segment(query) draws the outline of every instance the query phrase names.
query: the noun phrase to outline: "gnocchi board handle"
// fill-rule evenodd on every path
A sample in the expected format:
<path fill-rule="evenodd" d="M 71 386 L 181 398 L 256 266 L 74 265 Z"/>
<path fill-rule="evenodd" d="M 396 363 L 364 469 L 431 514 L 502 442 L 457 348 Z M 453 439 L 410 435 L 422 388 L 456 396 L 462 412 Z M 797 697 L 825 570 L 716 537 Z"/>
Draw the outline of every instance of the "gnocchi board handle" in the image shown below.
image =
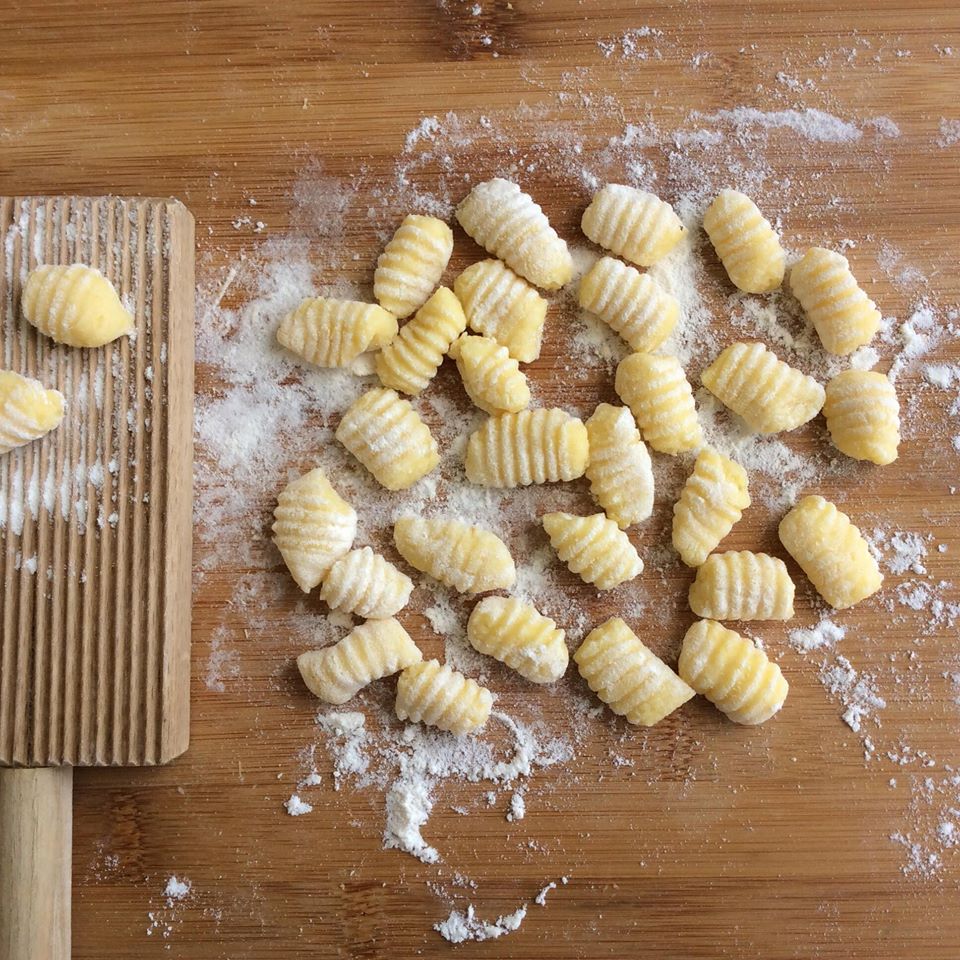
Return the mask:
<path fill-rule="evenodd" d="M 73 769 L 66 766 L 34 769 L 0 769 L 0 960 L 70 960 L 71 935 L 72 794 Z"/>

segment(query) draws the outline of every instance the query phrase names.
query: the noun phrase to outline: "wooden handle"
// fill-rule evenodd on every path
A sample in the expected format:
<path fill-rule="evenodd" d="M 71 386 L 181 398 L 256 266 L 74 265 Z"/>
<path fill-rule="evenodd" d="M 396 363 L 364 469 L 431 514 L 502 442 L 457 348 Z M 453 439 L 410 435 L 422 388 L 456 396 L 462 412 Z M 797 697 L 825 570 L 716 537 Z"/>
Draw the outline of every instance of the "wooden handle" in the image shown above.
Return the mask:
<path fill-rule="evenodd" d="M 69 960 L 71 943 L 72 782 L 72 767 L 31 769 L 0 769 L 0 960 L 35 960 L 42 957 L 52 960 Z"/>

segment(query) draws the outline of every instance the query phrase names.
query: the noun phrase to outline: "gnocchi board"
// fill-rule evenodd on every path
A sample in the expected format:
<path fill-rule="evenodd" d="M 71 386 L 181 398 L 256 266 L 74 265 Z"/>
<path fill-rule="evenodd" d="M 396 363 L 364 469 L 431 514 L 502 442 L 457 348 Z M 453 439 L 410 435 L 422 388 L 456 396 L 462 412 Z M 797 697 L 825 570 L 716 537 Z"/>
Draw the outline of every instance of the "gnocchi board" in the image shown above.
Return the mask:
<path fill-rule="evenodd" d="M 303 602 L 268 549 L 271 496 L 262 495 L 247 534 L 196 532 L 192 749 L 170 767 L 76 772 L 74 956 L 207 958 L 449 956 L 536 958 L 624 957 L 870 960 L 891 955 L 953 960 L 960 935 L 956 861 L 935 880 L 903 876 L 906 849 L 890 835 L 917 832 L 926 777 L 942 781 L 957 758 L 958 715 L 951 686 L 956 631 L 923 634 L 917 623 L 869 602 L 850 615 L 841 653 L 869 673 L 902 664 L 908 684 L 889 688 L 876 741 L 911 762 L 871 759 L 819 682 L 818 664 L 792 651 L 780 626 L 762 632 L 792 682 L 787 714 L 758 732 L 733 728 L 700 702 L 647 738 L 617 727 L 581 746 L 575 765 L 546 771 L 522 821 L 506 824 L 502 804 L 462 818 L 451 807 L 466 798 L 444 794 L 424 834 L 479 884 L 462 892 L 485 920 L 531 903 L 521 929 L 501 939 L 453 948 L 431 930 L 450 908 L 430 887 L 438 871 L 381 846 L 382 795 L 334 789 L 323 746 L 315 754 L 324 783 L 309 796 L 314 813 L 291 819 L 283 809 L 300 766 L 294 759 L 314 741 L 312 707 L 290 665 L 303 643 L 289 629 Z M 233 268 L 260 248 L 318 226 L 309 247 L 317 262 L 335 245 L 348 280 L 366 284 L 386 226 L 366 218 L 378 188 L 393 182 L 406 137 L 428 117 L 512 115 L 511 138 L 523 152 L 536 152 L 545 118 L 560 116 L 597 153 L 628 124 L 654 120 L 666 138 L 688 112 L 748 106 L 769 110 L 814 107 L 848 118 L 889 115 L 900 127 L 888 174 L 853 150 L 838 160 L 831 146 L 789 138 L 769 145 L 780 175 L 810 188 L 781 224 L 799 244 L 850 236 L 858 263 L 877 263 L 885 240 L 927 273 L 941 302 L 960 300 L 955 271 L 947 262 L 960 243 L 956 148 L 936 147 L 941 118 L 956 118 L 957 59 L 939 50 L 960 50 L 960 23 L 953 3 L 854 2 L 662 4 L 550 2 L 473 2 L 287 3 L 280 10 L 242 1 L 223 8 L 184 1 L 143 8 L 118 1 L 99 4 L 96 22 L 78 2 L 64 2 L 38 18 L 16 11 L 5 22 L 0 189 L 7 193 L 99 192 L 107 182 L 119 190 L 181 196 L 198 216 L 199 285 L 227 308 L 242 310 L 250 294 L 227 284 Z M 926 558 L 934 580 L 959 580 L 960 516 L 950 489 L 958 480 L 943 410 L 914 370 L 901 383 L 916 396 L 917 425 L 894 467 L 822 487 L 851 508 L 908 531 L 933 531 L 948 552 Z M 606 374 L 571 379 L 554 326 L 533 377 L 542 402 L 583 406 L 614 398 Z M 525 179 L 564 237 L 574 238 L 588 190 L 544 164 Z M 644 580 L 676 618 L 667 630 L 651 622 L 644 637 L 665 657 L 673 656 L 690 618 L 682 602 L 691 576 L 678 568 L 666 585 Z M 347 184 L 360 179 L 369 200 L 345 212 L 293 196 L 320 156 L 323 175 Z M 759 508 L 747 512 L 728 546 L 778 552 L 774 519 Z M 888 314 L 907 316 L 915 294 L 884 271 L 870 291 Z M 254 624 L 241 591 L 267 577 L 281 588 L 268 617 Z M 229 390 L 216 357 L 203 354 L 197 368 L 198 399 L 215 400 Z M 492 133 L 470 161 L 477 174 L 493 170 L 504 157 Z M 427 621 L 409 623 L 428 656 L 443 650 Z M 816 623 L 815 598 L 801 585 L 797 624 Z M 617 39 L 642 26 L 662 32 L 658 41 L 637 35 L 632 59 Z M 169 902 L 163 892 L 172 874 L 191 883 L 190 896 Z M 455 269 L 480 255 L 458 231 Z M 559 882 L 541 909 L 531 899 L 550 880 Z M 587 610 L 597 620 L 616 612 L 598 599 Z M 417 183 L 446 173 L 439 158 Z M 908 572 L 887 578 L 892 591 L 913 577 Z M 613 768 L 612 750 L 634 764 Z M 927 751 L 934 768 L 903 746 Z"/>

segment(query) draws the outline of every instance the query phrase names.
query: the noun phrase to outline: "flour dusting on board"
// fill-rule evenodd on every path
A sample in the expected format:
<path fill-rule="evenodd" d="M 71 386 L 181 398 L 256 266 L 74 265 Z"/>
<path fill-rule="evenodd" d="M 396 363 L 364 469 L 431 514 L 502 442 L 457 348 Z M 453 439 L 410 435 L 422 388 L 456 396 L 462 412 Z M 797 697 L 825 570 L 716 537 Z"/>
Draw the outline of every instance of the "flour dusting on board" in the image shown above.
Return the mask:
<path fill-rule="evenodd" d="M 518 594 L 558 621 L 573 648 L 591 627 L 535 520 L 546 510 L 595 511 L 585 492 L 570 484 L 503 492 L 466 486 L 462 461 L 466 434 L 482 421 L 446 363 L 432 388 L 412 403 L 439 442 L 439 470 L 401 495 L 385 491 L 332 440 L 341 413 L 376 378 L 309 368 L 277 347 L 274 334 L 281 317 L 307 295 L 328 294 L 369 300 L 375 258 L 403 215 L 414 210 L 447 218 L 474 182 L 496 174 L 528 182 L 536 175 L 561 184 L 580 210 L 596 187 L 611 180 L 653 190 L 671 201 L 688 228 L 680 247 L 649 272 L 680 301 L 683 320 L 666 346 L 685 364 L 707 441 L 748 468 L 755 505 L 774 521 L 798 497 L 827 483 L 855 494 L 867 473 L 833 449 L 819 425 L 815 444 L 791 433 L 759 438 L 698 385 L 701 371 L 734 339 L 761 339 L 802 371 L 824 382 L 849 364 L 825 354 L 797 303 L 786 290 L 760 296 L 729 292 L 698 223 L 716 189 L 733 184 L 751 193 L 764 210 L 791 217 L 800 235 L 783 232 L 791 263 L 811 241 L 847 251 L 861 276 L 884 279 L 905 293 L 912 308 L 900 317 L 886 315 L 880 337 L 851 358 L 854 368 L 890 370 L 900 393 L 905 438 L 930 416 L 929 397 L 945 398 L 944 417 L 960 417 L 949 405 L 960 380 L 931 362 L 958 339 L 955 312 L 936 302 L 925 275 L 891 254 L 885 262 L 840 231 L 842 198 L 833 196 L 828 178 L 804 180 L 790 172 L 790 152 L 815 145 L 826 166 L 841 163 L 884 179 L 900 129 L 890 118 L 839 116 L 820 107 L 739 108 L 689 116 L 670 130 L 635 116 L 604 142 L 591 142 L 584 127 L 559 118 L 577 100 L 614 117 L 620 105 L 593 97 L 572 73 L 563 79 L 555 103 L 527 107 L 517 116 L 465 112 L 423 117 L 404 137 L 390 178 L 361 172 L 346 182 L 311 164 L 296 189 L 288 236 L 256 240 L 254 254 L 202 288 L 197 360 L 217 388 L 197 399 L 197 512 L 202 540 L 197 576 L 203 579 L 238 557 L 254 571 L 234 592 L 230 607 L 252 633 L 270 637 L 278 694 L 289 700 L 293 689 L 283 673 L 297 652 L 338 641 L 353 625 L 350 617 L 327 617 L 321 604 L 296 596 L 267 535 L 276 492 L 293 475 L 320 464 L 359 513 L 358 541 L 392 557 L 391 526 L 398 514 L 454 515 L 495 529 L 518 559 Z M 394 719 L 391 681 L 372 685 L 342 710 L 316 706 L 295 688 L 305 746 L 295 761 L 298 789 L 283 802 L 294 829 L 309 832 L 320 769 L 329 765 L 335 790 L 374 794 L 382 843 L 474 888 L 436 824 L 438 815 L 479 815 L 497 806 L 502 829 L 528 824 L 542 798 L 542 771 L 562 765 L 571 781 L 581 775 L 577 754 L 585 740 L 609 735 L 609 718 L 574 680 L 546 693 L 522 684 L 465 642 L 469 600 L 432 582 L 421 583 L 400 618 L 416 627 L 425 649 L 493 688 L 501 699 L 484 734 L 461 739 Z M 838 737 L 856 733 L 868 764 L 891 764 L 896 734 L 880 724 L 884 708 L 903 694 L 898 665 L 870 664 L 850 615 L 817 611 L 786 634 L 793 669 L 819 681 L 836 707 Z M 937 578 L 937 554 L 926 532 L 891 531 L 870 537 L 889 568 L 883 599 L 896 615 L 936 632 L 951 622 L 954 585 Z M 663 522 L 688 466 L 657 458 L 657 485 L 664 512 L 636 539 L 649 566 L 641 579 L 604 597 L 614 611 L 659 628 L 676 620 L 676 607 L 661 597 L 677 566 Z M 580 312 L 569 289 L 552 300 L 545 343 L 563 357 L 570 378 L 588 385 L 592 367 L 610 374 L 627 350 L 607 328 Z M 510 912 L 476 909 L 449 885 L 436 888 L 451 910 L 434 928 L 451 943 L 500 937 L 519 928 L 530 903 L 544 905 L 555 881 Z M 243 688 L 243 657 L 227 634 L 218 632 L 209 653 L 207 686 L 211 694 Z M 640 30 L 602 41 L 600 55 L 625 67 L 668 48 L 671 39 Z M 956 842 L 946 806 L 932 833 L 924 832 L 918 856 L 949 856 Z M 535 382 L 535 404 L 568 406 L 569 400 L 556 384 Z M 597 255 L 571 230 L 560 230 L 571 239 L 579 277 Z M 577 391 L 583 417 L 612 393 L 589 386 Z M 635 760 L 619 745 L 611 768 L 632 772 Z M 343 223 L 358 224 L 362 239 L 336 234 Z M 275 608 L 284 607 L 284 638 L 276 639 Z M 784 89 L 811 90 L 804 79 L 793 79 Z M 957 458 L 949 444 L 932 456 Z"/>

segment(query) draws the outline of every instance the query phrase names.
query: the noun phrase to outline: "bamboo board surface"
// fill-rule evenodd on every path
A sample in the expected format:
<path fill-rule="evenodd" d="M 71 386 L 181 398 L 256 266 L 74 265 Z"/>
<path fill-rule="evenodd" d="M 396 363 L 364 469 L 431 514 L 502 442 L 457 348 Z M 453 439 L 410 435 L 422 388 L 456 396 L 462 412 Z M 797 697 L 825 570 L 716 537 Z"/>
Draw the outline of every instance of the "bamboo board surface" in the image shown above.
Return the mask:
<path fill-rule="evenodd" d="M 181 203 L 159 200 L 68 197 L 0 198 L 0 230 L 6 242 L 0 254 L 3 365 L 63 392 L 67 404 L 63 424 L 42 441 L 22 447 L 3 459 L 0 477 L 3 535 L 0 571 L 3 604 L 0 640 L 0 765 L 154 765 L 182 754 L 189 739 L 189 654 L 191 481 L 193 222 Z M 56 344 L 28 325 L 19 311 L 23 279 L 38 263 L 95 264 L 115 285 L 136 319 L 136 334 L 98 350 L 79 350 Z"/>
<path fill-rule="evenodd" d="M 796 654 L 779 625 L 758 630 L 792 682 L 785 714 L 758 731 L 735 728 L 699 700 L 646 736 L 598 723 L 572 763 L 540 773 L 521 822 L 504 821 L 504 796 L 484 811 L 481 785 L 444 791 L 424 832 L 450 866 L 430 867 L 381 846 L 383 793 L 333 790 L 329 757 L 317 746 L 316 764 L 325 782 L 310 794 L 313 814 L 291 819 L 282 809 L 302 768 L 296 758 L 316 742 L 312 704 L 291 667 L 306 640 L 292 634 L 293 619 L 325 612 L 318 600 L 305 607 L 267 540 L 274 494 L 261 495 L 246 535 L 196 526 L 192 750 L 166 770 L 79 771 L 76 784 L 74 952 L 78 958 L 162 957 L 205 958 L 449 956 L 453 950 L 479 957 L 838 958 L 955 958 L 960 937 L 960 862 L 949 848 L 934 879 L 904 875 L 906 849 L 889 836 L 912 831 L 923 849 L 940 816 L 941 794 L 925 802 L 925 779 L 943 782 L 959 764 L 956 630 L 870 602 L 850 613 L 841 652 L 867 674 L 901 669 L 906 682 L 887 686 L 872 760 L 818 680 L 819 661 Z M 958 147 L 937 147 L 941 119 L 958 119 L 960 17 L 953 3 L 733 3 L 645 4 L 512 1 L 420 3 L 284 4 L 104 3 L 91 18 L 85 6 L 68 1 L 8 16 L 0 77 L 1 192 L 122 192 L 179 196 L 198 216 L 199 283 L 238 312 L 251 294 L 228 284 L 232 269 L 268 242 L 306 233 L 322 282 L 367 283 L 387 224 L 365 214 L 394 185 L 406 138 L 428 117 L 492 115 L 528 163 L 545 158 L 524 180 L 563 236 L 573 240 L 589 191 L 565 170 L 552 168 L 542 134 L 554 117 L 595 156 L 630 123 L 656 122 L 666 150 L 691 110 L 819 108 L 847 118 L 891 117 L 901 132 L 877 156 L 872 133 L 845 153 L 815 141 L 770 139 L 775 178 L 763 192 L 772 209 L 788 179 L 807 188 L 781 219 L 795 246 L 849 236 L 884 313 L 904 319 L 924 291 L 875 268 L 888 246 L 930 278 L 928 294 L 947 306 L 960 300 L 954 260 L 960 237 Z M 899 383 L 914 398 L 911 431 L 896 465 L 881 472 L 857 469 L 818 488 L 872 522 L 936 535 L 926 563 L 948 602 L 958 602 L 960 535 L 954 421 L 914 368 Z M 430 929 L 451 907 L 427 884 L 451 885 L 456 868 L 477 882 L 456 901 L 487 919 L 531 904 L 520 930 L 496 941 L 453 948 Z M 543 357 L 532 373 L 541 402 L 583 407 L 615 399 L 606 373 L 587 370 L 571 379 L 558 322 L 551 320 Z M 652 604 L 673 618 L 637 623 L 652 646 L 669 659 L 691 619 L 683 601 L 691 575 L 675 568 L 665 580 L 641 577 Z M 325 177 L 360 185 L 361 200 L 345 211 L 316 205 L 295 188 L 319 164 Z M 776 517 L 759 506 L 748 512 L 725 546 L 777 552 Z M 494 134 L 468 160 L 476 180 L 512 162 Z M 217 398 L 228 388 L 213 356 L 198 365 L 198 399 Z M 661 32 L 627 57 L 614 40 L 643 25 Z M 594 623 L 616 612 L 609 601 L 586 599 L 571 577 L 569 587 Z M 407 622 L 429 657 L 443 648 L 422 615 Z M 797 626 L 816 623 L 814 599 L 795 567 L 799 590 Z M 480 253 L 458 232 L 449 277 Z M 269 585 L 270 610 L 252 615 L 244 589 Z M 163 896 L 172 874 L 193 884 L 182 902 Z M 293 455 L 277 467 L 274 488 L 311 458 Z M 664 504 L 641 543 L 665 535 L 670 504 Z M 419 187 L 446 175 L 438 159 L 417 172 Z M 522 686 L 503 691 L 509 709 L 526 709 Z M 541 711 L 548 725 L 565 715 L 547 696 Z M 549 881 L 559 882 L 541 909 L 532 899 Z M 935 359 L 957 361 L 957 344 L 948 340 Z M 342 264 L 336 273 L 321 265 L 333 245 Z M 887 574 L 887 597 L 912 576 Z M 822 428 L 803 434 L 797 444 L 823 443 Z M 661 165 L 659 185 L 671 196 L 669 172 Z M 613 751 L 633 766 L 614 766 Z"/>

